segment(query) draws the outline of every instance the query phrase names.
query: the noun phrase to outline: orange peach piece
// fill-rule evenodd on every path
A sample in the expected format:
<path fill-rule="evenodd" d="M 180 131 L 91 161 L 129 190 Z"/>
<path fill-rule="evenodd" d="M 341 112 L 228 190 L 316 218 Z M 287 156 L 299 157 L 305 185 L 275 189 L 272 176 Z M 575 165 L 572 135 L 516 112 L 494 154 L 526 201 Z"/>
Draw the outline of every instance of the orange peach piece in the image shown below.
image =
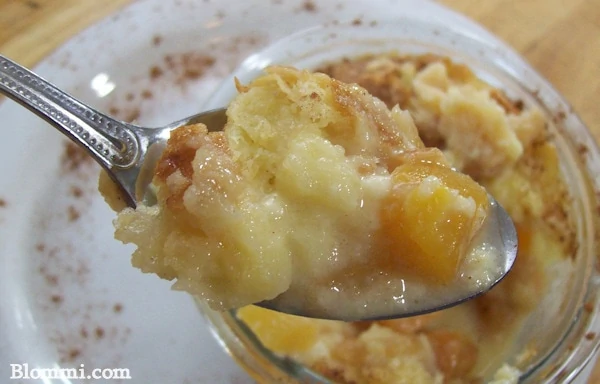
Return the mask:
<path fill-rule="evenodd" d="M 450 168 L 438 163 L 413 160 L 396 168 L 392 174 L 392 186 L 390 194 L 384 199 L 381 210 L 382 230 L 390 249 L 389 262 L 427 281 L 439 284 L 449 283 L 456 275 L 457 271 L 472 238 L 481 225 L 489 204 L 486 191 L 468 176 L 454 171 Z"/>

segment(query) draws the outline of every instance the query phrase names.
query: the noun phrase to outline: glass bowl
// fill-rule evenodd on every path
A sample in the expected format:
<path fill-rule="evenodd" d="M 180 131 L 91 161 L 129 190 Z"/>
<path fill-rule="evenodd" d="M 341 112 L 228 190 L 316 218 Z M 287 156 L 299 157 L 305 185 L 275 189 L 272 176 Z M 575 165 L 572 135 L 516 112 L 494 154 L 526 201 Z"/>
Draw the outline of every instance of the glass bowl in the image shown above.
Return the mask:
<path fill-rule="evenodd" d="M 599 251 L 597 241 L 600 230 L 597 215 L 600 166 L 600 153 L 591 135 L 563 98 L 521 58 L 504 44 L 485 32 L 445 23 L 443 18 L 409 18 L 365 24 L 353 22 L 314 27 L 292 35 L 247 58 L 211 98 L 207 108 L 219 107 L 227 104 L 235 94 L 234 77 L 245 83 L 258 76 L 267 65 L 281 64 L 310 69 L 342 58 L 381 53 L 421 54 L 430 53 L 448 57 L 455 62 L 466 64 L 477 76 L 491 85 L 504 91 L 509 98 L 522 100 L 527 105 L 536 106 L 544 113 L 560 157 L 561 170 L 574 200 L 572 208 L 575 212 L 578 248 L 568 262 L 568 268 L 554 268 L 547 271 L 551 283 L 540 303 L 530 314 L 518 333 L 506 363 L 516 364 L 525 346 L 535 345 L 538 353 L 524 365 L 517 366 L 521 372 L 520 382 L 533 383 L 585 382 L 587 374 L 584 369 L 589 366 L 599 345 L 600 325 L 598 306 L 598 287 L 600 283 L 597 262 Z M 247 326 L 236 318 L 234 311 L 222 313 L 211 311 L 206 304 L 199 300 L 198 304 L 224 348 L 259 382 L 328 383 L 326 379 L 300 364 L 286 358 L 282 358 L 263 347 Z"/>

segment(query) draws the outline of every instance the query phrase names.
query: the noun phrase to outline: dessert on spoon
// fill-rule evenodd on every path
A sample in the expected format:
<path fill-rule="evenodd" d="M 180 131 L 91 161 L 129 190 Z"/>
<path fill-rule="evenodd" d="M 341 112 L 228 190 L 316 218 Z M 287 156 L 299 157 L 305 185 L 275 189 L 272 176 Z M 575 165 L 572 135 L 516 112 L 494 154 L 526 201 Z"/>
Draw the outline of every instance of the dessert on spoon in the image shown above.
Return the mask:
<path fill-rule="evenodd" d="M 239 93 L 226 110 L 204 113 L 155 130 L 118 122 L 80 103 L 6 58 L 0 58 L 0 90 L 46 119 L 77 142 L 83 145 L 111 176 L 101 178 L 101 189 L 118 213 L 116 238 L 138 245 L 132 260 L 136 267 L 168 279 L 176 279 L 175 287 L 207 300 L 214 309 L 226 310 L 252 303 L 292 314 L 331 319 L 356 320 L 404 317 L 445 308 L 489 290 L 509 271 L 516 254 L 516 232 L 505 211 L 473 179 L 452 169 L 440 150 L 425 147 L 409 114 L 396 107 L 391 110 L 359 86 L 339 82 L 325 75 L 276 66 L 248 85 L 237 84 Z"/>

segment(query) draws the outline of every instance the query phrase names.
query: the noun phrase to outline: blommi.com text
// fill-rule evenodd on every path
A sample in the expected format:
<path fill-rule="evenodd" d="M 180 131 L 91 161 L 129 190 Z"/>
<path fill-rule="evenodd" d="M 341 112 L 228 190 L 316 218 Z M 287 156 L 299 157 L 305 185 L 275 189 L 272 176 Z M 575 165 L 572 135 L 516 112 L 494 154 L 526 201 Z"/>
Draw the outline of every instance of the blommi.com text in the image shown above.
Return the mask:
<path fill-rule="evenodd" d="M 22 364 L 10 364 L 11 370 L 11 374 L 10 379 L 18 379 L 22 380 L 35 379 L 41 380 L 50 379 L 69 379 L 92 380 L 98 380 L 100 379 L 109 380 L 113 379 L 124 380 L 132 379 L 129 368 L 96 368 L 88 371 L 82 363 L 78 368 L 62 368 L 58 367 L 48 368 L 30 368 L 28 363 Z"/>

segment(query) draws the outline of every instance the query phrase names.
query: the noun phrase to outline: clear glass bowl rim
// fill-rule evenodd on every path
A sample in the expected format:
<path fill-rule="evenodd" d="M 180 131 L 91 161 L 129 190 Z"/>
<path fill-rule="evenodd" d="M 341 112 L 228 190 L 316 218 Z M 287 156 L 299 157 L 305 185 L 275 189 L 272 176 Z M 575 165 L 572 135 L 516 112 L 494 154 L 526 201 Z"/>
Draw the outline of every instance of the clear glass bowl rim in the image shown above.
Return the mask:
<path fill-rule="evenodd" d="M 594 138 L 570 106 L 551 84 L 540 75 L 515 52 L 501 41 L 489 35 L 472 33 L 466 33 L 464 29 L 445 25 L 439 20 L 418 20 L 413 17 L 382 21 L 367 25 L 357 25 L 351 22 L 310 28 L 293 34 L 271 45 L 264 50 L 247 58 L 211 97 L 208 107 L 213 108 L 227 103 L 235 95 L 234 76 L 244 83 L 259 75 L 264 68 L 272 64 L 286 64 L 309 68 L 323 62 L 323 56 L 331 55 L 328 49 L 332 44 L 364 40 L 373 43 L 366 53 L 389 52 L 388 42 L 402 43 L 422 48 L 426 52 L 431 49 L 447 51 L 450 58 L 454 58 L 454 51 L 488 64 L 510 81 L 518 85 L 547 110 L 551 112 L 562 137 L 567 140 L 573 149 L 572 154 L 586 178 L 583 198 L 589 217 L 585 217 L 587 249 L 588 271 L 585 283 L 586 287 L 576 298 L 577 311 L 566 334 L 551 353 L 535 367 L 521 376 L 521 382 L 563 383 L 574 381 L 590 361 L 600 346 L 600 298 L 596 293 L 600 285 L 600 275 L 596 266 L 600 253 L 597 244 L 600 226 L 592 214 L 599 205 L 597 192 L 600 188 L 600 179 L 594 175 L 600 175 L 600 151 Z M 265 349 L 247 327 L 236 319 L 233 312 L 218 313 L 213 311 L 201 300 L 195 300 L 211 326 L 215 336 L 232 357 L 239 363 L 259 382 L 273 382 L 331 383 L 327 379 L 288 359 L 282 359 Z M 375 44 L 383 38 L 388 39 L 386 44 Z M 298 50 L 305 53 L 298 56 Z M 577 150 L 586 147 L 585 151 Z"/>

